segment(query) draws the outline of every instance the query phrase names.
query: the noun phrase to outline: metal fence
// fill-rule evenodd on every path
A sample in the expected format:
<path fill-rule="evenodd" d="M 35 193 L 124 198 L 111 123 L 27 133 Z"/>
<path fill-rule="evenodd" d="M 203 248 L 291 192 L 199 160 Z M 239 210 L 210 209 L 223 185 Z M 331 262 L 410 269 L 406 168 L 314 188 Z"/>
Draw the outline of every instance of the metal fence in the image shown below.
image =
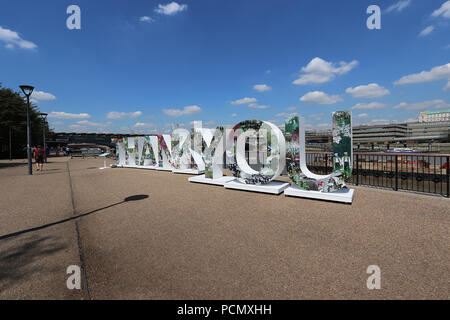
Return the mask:
<path fill-rule="evenodd" d="M 450 155 L 436 154 L 384 153 L 361 153 L 354 153 L 352 177 L 351 176 L 350 184 L 359 185 L 371 186 L 396 190 L 403 190 L 434 194 L 450 197 Z M 313 172 L 319 174 L 329 174 L 332 170 L 334 157 L 332 153 L 322 152 L 307 152 L 307 164 L 309 169 Z"/>

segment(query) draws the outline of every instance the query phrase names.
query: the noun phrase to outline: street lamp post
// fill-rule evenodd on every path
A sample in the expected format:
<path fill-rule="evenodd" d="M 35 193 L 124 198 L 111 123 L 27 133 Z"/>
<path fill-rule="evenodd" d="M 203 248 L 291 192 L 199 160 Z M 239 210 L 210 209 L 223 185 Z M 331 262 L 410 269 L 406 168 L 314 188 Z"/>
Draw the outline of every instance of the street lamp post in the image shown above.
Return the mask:
<path fill-rule="evenodd" d="M 11 135 L 11 124 L 9 124 L 9 159 L 11 162 L 12 158 L 12 150 Z"/>
<path fill-rule="evenodd" d="M 35 87 L 26 85 L 21 85 L 20 87 L 27 99 L 27 149 L 28 167 L 28 171 L 29 175 L 32 175 L 32 163 L 31 144 L 31 138 L 30 117 L 30 97 Z"/>
<path fill-rule="evenodd" d="M 43 120 L 43 144 L 45 155 L 45 162 L 47 162 L 47 158 L 46 137 L 46 117 L 49 115 L 46 113 L 39 113 L 39 114 Z"/>

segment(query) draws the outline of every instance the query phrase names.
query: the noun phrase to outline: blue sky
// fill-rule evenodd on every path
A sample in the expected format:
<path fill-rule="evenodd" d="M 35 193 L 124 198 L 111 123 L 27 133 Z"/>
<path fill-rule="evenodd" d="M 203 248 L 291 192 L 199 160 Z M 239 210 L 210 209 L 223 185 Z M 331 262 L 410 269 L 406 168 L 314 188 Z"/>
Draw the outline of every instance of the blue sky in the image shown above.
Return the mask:
<path fill-rule="evenodd" d="M 171 130 L 173 123 L 189 127 L 192 120 L 201 120 L 210 126 L 233 124 L 246 119 L 272 120 L 277 124 L 283 124 L 285 116 L 295 113 L 306 117 L 309 128 L 330 127 L 331 111 L 352 109 L 355 123 L 375 123 L 413 121 L 421 109 L 435 110 L 450 109 L 450 0 L 409 0 L 287 1 L 243 0 L 239 1 L 205 0 L 154 1 L 150 0 L 109 1 L 105 0 L 43 1 L 24 0 L 19 2 L 4 0 L 0 12 L 0 82 L 7 87 L 16 88 L 21 84 L 33 84 L 38 92 L 33 98 L 41 110 L 49 113 L 50 125 L 57 131 L 150 133 Z M 77 4 L 81 10 L 81 30 L 69 30 L 66 26 L 67 6 Z M 373 4 L 381 8 L 381 30 L 369 30 L 366 25 L 368 6 Z"/>

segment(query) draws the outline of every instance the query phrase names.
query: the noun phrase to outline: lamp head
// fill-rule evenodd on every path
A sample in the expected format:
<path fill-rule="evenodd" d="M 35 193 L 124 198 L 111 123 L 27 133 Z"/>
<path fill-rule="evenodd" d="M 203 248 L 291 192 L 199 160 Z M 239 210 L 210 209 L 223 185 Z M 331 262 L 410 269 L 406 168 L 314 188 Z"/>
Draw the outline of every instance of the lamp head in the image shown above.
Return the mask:
<path fill-rule="evenodd" d="M 18 87 L 20 87 L 24 94 L 28 97 L 31 95 L 34 89 L 34 87 L 33 86 L 25 85 L 21 85 Z"/>
<path fill-rule="evenodd" d="M 42 118 L 43 119 L 45 120 L 48 115 L 47 113 L 39 113 L 39 114 Z"/>

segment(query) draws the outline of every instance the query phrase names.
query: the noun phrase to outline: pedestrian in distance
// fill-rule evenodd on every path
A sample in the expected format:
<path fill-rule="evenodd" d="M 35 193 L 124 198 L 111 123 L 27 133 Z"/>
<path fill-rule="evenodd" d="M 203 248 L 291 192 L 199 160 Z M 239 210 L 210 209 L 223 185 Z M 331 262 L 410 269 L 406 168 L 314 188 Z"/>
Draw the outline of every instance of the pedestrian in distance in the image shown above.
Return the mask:
<path fill-rule="evenodd" d="M 37 171 L 43 171 L 43 165 L 45 157 L 45 151 L 39 144 L 35 149 L 33 154 L 36 162 L 36 167 Z"/>

